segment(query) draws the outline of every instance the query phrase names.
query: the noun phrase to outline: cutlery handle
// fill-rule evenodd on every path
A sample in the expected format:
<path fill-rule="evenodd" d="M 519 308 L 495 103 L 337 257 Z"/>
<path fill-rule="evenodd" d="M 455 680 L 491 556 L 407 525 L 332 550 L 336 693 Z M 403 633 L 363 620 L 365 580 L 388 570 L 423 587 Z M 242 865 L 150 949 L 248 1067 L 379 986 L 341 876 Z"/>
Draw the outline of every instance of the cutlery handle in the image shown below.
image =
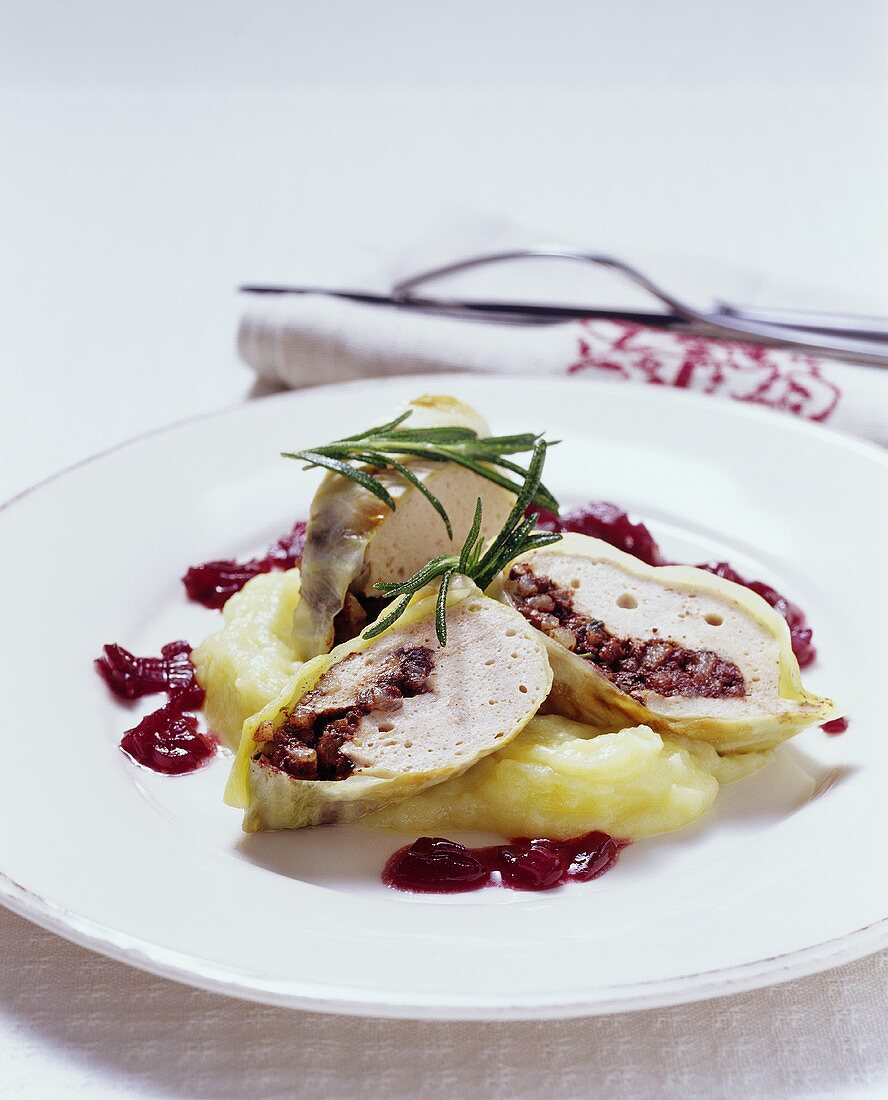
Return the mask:
<path fill-rule="evenodd" d="M 739 306 L 718 301 L 715 312 L 727 318 L 766 324 L 827 335 L 833 334 L 888 343 L 888 318 L 848 314 Z"/>

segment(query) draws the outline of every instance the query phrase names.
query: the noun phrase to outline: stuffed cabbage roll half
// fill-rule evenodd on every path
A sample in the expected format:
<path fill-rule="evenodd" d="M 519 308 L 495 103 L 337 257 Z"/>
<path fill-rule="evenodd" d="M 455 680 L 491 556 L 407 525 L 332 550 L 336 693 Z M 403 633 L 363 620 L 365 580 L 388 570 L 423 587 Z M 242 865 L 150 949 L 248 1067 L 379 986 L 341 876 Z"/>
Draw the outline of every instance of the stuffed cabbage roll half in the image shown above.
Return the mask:
<path fill-rule="evenodd" d="M 514 502 L 514 494 L 465 468 L 451 463 L 407 458 L 404 462 L 440 501 L 451 520 L 452 540 L 444 524 L 422 492 L 392 470 L 375 473 L 395 501 L 395 511 L 359 485 L 335 473 L 326 473 L 313 499 L 301 563 L 302 577 L 301 598 L 294 615 L 294 648 L 297 659 L 305 660 L 329 651 L 335 640 L 353 637 L 374 614 L 379 594 L 373 586 L 378 582 L 402 582 L 437 555 L 458 552 L 472 523 L 476 501 L 480 496 L 483 509 L 482 535 L 487 539 L 500 530 Z M 408 403 L 410 428 L 455 426 L 470 428 L 482 436 L 491 434 L 485 420 L 474 409 L 450 396 L 427 395 Z"/>
<path fill-rule="evenodd" d="M 359 637 L 307 663 L 279 697 L 246 722 L 226 792 L 227 803 L 245 810 L 243 829 L 248 832 L 347 821 L 458 774 L 513 739 L 531 719 L 548 693 L 552 678 L 542 638 L 515 610 L 484 596 L 470 580 L 456 576 L 447 597 L 447 646 L 439 647 L 435 631 L 435 590 L 418 593 L 396 624 L 372 640 Z"/>
<path fill-rule="evenodd" d="M 646 724 L 658 732 L 709 742 L 722 752 L 761 749 L 777 744 L 809 725 L 837 716 L 833 701 L 805 692 L 785 620 L 753 591 L 689 566 L 650 566 L 600 540 L 569 533 L 559 543 L 516 559 L 493 585 L 491 593 L 515 608 L 544 635 L 554 676 L 553 689 L 544 710 L 609 728 Z"/>

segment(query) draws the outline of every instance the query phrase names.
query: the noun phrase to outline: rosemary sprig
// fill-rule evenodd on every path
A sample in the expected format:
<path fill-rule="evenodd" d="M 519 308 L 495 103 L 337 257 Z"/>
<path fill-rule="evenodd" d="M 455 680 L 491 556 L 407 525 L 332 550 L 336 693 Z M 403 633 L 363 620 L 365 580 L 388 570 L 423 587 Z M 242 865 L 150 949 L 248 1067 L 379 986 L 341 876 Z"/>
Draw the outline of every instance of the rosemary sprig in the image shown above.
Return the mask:
<path fill-rule="evenodd" d="M 442 555 L 434 558 L 408 579 L 399 583 L 378 583 L 374 586 L 387 597 L 397 600 L 391 610 L 363 633 L 364 638 L 371 639 L 379 635 L 399 619 L 406 609 L 413 595 L 435 579 L 440 578 L 436 604 L 435 625 L 439 644 L 445 647 L 447 638 L 446 609 L 447 594 L 454 575 L 459 573 L 473 579 L 482 592 L 511 560 L 530 550 L 558 541 L 562 535 L 535 529 L 539 514 L 525 515 L 525 511 L 538 493 L 547 445 L 543 439 L 537 439 L 524 484 L 520 487 L 515 504 L 501 531 L 482 554 L 483 540 L 481 535 L 482 509 L 481 498 L 477 500 L 472 524 L 459 555 Z"/>
<path fill-rule="evenodd" d="M 305 469 L 320 467 L 349 478 L 395 510 L 395 502 L 384 485 L 371 471 L 393 470 L 422 493 L 442 519 L 449 537 L 453 537 L 451 522 L 440 500 L 409 467 L 395 456 L 413 456 L 436 462 L 453 462 L 518 495 L 530 472 L 505 456 L 532 451 L 541 437 L 530 433 L 505 436 L 479 437 L 474 430 L 463 427 L 438 427 L 411 429 L 400 427 L 411 414 L 409 410 L 392 421 L 331 443 L 309 449 L 284 453 L 284 457 L 297 459 L 306 463 Z M 542 483 L 535 487 L 532 503 L 551 511 L 558 512 L 558 502 Z M 518 475 L 522 480 L 515 482 L 502 471 Z"/>

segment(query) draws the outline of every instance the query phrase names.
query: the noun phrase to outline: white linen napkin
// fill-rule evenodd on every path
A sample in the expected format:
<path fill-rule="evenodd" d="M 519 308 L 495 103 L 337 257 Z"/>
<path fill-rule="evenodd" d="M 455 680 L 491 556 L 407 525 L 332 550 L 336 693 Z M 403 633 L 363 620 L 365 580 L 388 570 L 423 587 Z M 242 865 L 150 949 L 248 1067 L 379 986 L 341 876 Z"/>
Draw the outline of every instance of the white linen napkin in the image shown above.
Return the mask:
<path fill-rule="evenodd" d="M 591 319 L 552 325 L 513 325 L 442 317 L 310 294 L 250 297 L 238 334 L 239 355 L 261 378 L 294 388 L 367 377 L 460 370 L 509 374 L 549 374 L 575 377 L 578 383 L 620 379 L 628 384 L 668 385 L 718 397 L 769 407 L 888 446 L 888 370 L 847 363 L 759 345 L 685 335 L 625 322 Z"/>

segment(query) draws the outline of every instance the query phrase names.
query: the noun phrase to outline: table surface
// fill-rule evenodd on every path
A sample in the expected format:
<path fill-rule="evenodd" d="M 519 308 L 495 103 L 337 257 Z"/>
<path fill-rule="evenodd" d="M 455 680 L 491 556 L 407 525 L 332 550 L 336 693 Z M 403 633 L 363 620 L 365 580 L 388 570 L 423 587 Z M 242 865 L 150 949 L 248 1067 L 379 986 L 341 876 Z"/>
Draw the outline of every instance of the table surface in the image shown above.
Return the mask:
<path fill-rule="evenodd" d="M 6 0 L 0 9 L 0 137 L 7 153 L 0 178 L 1 500 L 68 464 L 143 430 L 255 396 L 250 374 L 235 358 L 236 285 L 242 281 L 355 283 L 462 249 L 439 228 L 465 221 L 466 237 L 562 239 L 617 253 L 691 296 L 888 313 L 888 141 L 888 39 L 884 4 L 810 2 L 802 22 L 792 2 L 694 5 L 496 2 L 273 2 L 81 3 Z M 888 954 L 789 985 L 696 1006 L 559 1024 L 480 1025 L 353 1021 L 251 1006 L 186 989 L 90 954 L 0 910 L 0 1081 L 16 1096 L 107 1096 L 352 1095 L 359 1071 L 364 1095 L 610 1096 L 877 1096 L 888 1090 Z"/>

